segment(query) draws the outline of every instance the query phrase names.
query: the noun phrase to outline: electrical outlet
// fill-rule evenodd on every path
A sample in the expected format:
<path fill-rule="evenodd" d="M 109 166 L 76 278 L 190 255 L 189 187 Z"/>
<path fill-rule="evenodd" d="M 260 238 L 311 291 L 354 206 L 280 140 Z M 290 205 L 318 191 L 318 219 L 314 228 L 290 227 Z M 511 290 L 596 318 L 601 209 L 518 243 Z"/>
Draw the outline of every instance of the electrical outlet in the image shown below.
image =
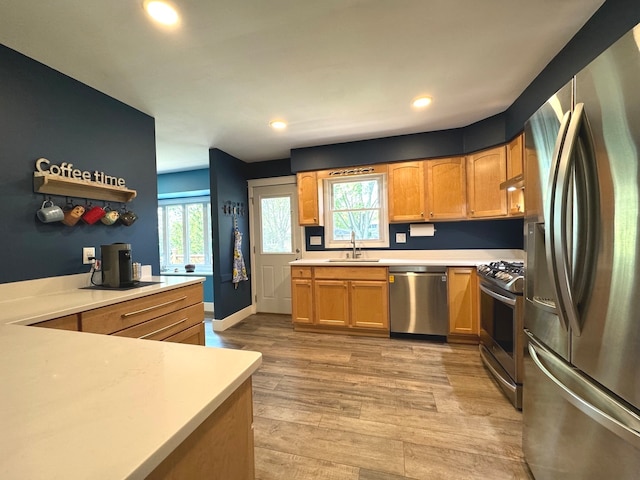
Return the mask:
<path fill-rule="evenodd" d="M 82 258 L 83 264 L 91 264 L 95 262 L 95 247 L 83 247 L 83 251 Z"/>

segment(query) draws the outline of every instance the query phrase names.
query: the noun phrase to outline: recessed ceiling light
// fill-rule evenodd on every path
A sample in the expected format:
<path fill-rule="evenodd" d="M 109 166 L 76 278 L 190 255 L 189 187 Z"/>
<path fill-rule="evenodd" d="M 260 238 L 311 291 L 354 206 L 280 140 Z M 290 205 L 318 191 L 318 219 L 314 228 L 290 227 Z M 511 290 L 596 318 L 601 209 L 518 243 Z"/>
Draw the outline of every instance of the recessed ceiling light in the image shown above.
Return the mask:
<path fill-rule="evenodd" d="M 427 106 L 432 103 L 432 98 L 428 96 L 422 96 L 415 98 L 412 102 L 412 106 L 416 108 L 422 108 Z"/>
<path fill-rule="evenodd" d="M 174 25 L 178 22 L 179 18 L 178 14 L 175 8 L 167 2 L 156 0 L 146 0 L 144 3 L 144 7 L 148 14 L 156 21 L 165 25 Z"/>
<path fill-rule="evenodd" d="M 271 121 L 269 124 L 272 128 L 280 130 L 284 129 L 287 127 L 287 123 L 283 121 L 279 120 L 273 120 L 275 121 Z"/>

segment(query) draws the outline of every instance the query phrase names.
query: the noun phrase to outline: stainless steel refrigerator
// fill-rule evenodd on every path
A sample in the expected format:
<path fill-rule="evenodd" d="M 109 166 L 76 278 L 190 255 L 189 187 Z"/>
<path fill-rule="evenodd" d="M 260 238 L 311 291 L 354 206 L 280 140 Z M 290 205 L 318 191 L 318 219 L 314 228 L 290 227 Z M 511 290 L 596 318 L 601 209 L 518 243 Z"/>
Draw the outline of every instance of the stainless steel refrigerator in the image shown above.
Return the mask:
<path fill-rule="evenodd" d="M 597 58 L 538 110 L 526 124 L 525 135 L 526 169 L 525 206 L 525 306 L 524 323 L 527 342 L 523 388 L 523 448 L 526 460 L 536 479 L 640 479 L 640 29 L 639 25 Z"/>

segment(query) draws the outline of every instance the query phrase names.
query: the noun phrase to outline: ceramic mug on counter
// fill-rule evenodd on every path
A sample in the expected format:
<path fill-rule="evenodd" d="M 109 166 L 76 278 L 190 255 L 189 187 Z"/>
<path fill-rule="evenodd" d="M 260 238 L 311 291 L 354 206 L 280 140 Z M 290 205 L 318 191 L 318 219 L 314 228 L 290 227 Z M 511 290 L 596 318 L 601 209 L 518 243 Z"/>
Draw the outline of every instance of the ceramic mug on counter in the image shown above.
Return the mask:
<path fill-rule="evenodd" d="M 54 204 L 52 200 L 45 200 L 40 208 L 37 212 L 37 216 L 40 221 L 44 223 L 50 223 L 64 220 L 64 213 L 62 209 L 58 206 Z"/>

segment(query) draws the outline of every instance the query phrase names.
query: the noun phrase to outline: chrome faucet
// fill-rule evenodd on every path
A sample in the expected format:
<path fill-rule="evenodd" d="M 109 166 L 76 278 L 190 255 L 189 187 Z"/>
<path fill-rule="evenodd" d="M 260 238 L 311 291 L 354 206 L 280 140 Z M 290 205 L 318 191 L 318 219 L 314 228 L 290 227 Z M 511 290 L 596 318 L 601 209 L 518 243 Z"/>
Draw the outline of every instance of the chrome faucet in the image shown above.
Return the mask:
<path fill-rule="evenodd" d="M 355 259 L 359 256 L 356 252 L 356 236 L 355 231 L 352 230 L 351 235 L 351 241 L 350 241 L 352 245 L 352 258 Z"/>

